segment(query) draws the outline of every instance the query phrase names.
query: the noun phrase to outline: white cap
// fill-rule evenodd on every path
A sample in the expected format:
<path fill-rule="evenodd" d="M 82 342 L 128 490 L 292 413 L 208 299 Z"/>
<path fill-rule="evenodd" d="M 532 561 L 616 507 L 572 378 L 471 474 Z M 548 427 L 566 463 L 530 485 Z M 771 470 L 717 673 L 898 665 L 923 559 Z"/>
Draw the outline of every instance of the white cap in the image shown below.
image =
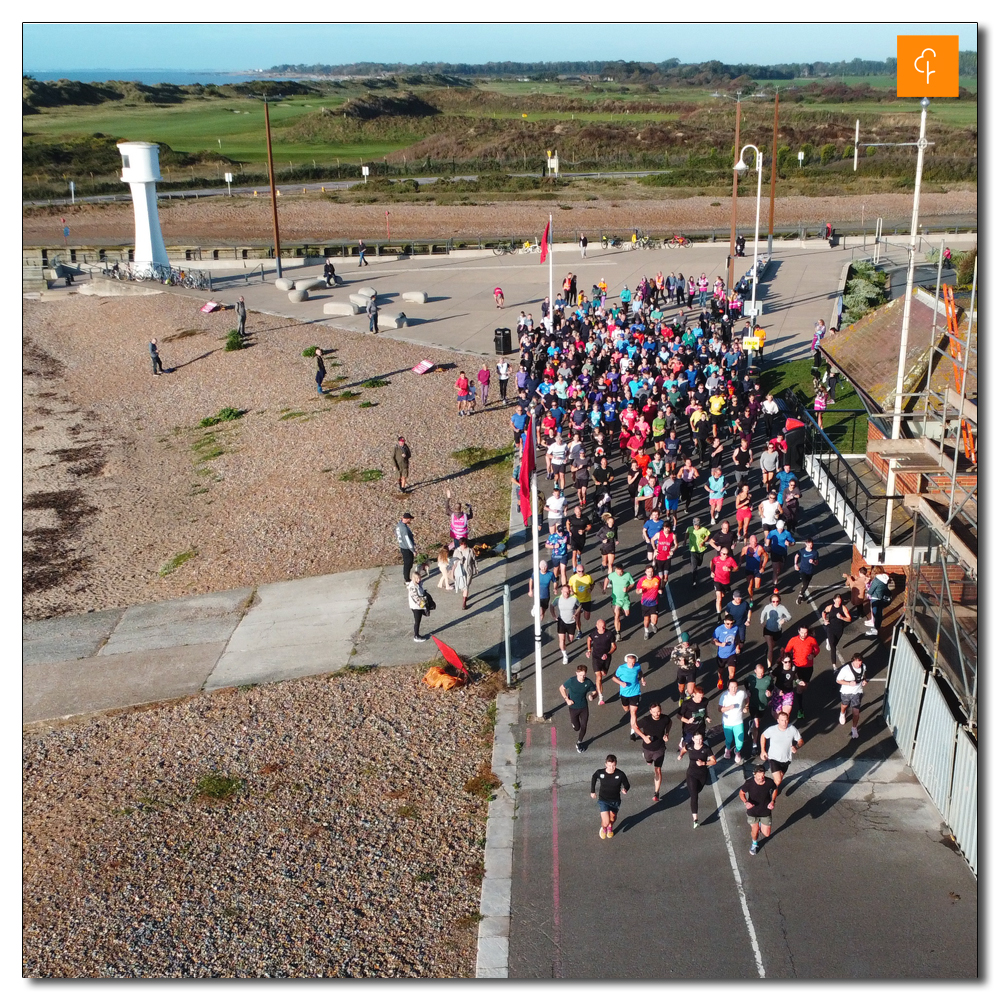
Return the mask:
<path fill-rule="evenodd" d="M 779 520 L 774 523 L 776 523 L 776 527 L 779 532 L 783 530 L 785 526 L 785 522 L 783 520 Z"/>

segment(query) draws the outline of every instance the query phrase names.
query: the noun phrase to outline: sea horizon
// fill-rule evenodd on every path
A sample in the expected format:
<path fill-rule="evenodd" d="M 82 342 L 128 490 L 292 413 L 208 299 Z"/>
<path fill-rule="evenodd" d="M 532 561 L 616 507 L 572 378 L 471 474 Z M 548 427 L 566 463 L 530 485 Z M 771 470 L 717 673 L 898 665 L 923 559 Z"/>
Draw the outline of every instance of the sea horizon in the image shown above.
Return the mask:
<path fill-rule="evenodd" d="M 150 85 L 165 83 L 179 85 L 237 83 L 252 79 L 270 79 L 281 80 L 298 78 L 287 75 L 272 75 L 260 70 L 205 70 L 191 71 L 171 69 L 119 69 L 107 68 L 86 70 L 66 69 L 41 71 L 24 68 L 21 73 L 40 81 L 49 82 L 63 79 L 87 83 L 94 83 L 115 80 L 134 82 Z"/>

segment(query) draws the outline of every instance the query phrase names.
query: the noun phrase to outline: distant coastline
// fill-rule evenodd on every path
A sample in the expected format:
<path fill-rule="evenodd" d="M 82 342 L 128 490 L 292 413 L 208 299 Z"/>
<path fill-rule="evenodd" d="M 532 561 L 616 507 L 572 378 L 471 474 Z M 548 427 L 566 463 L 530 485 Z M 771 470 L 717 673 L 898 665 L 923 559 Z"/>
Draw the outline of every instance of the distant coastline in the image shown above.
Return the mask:
<path fill-rule="evenodd" d="M 140 70 L 118 69 L 36 71 L 26 68 L 22 72 L 40 81 L 53 81 L 64 79 L 88 83 L 103 82 L 109 80 L 133 81 L 147 85 L 164 84 L 176 85 L 242 83 L 250 79 L 298 79 L 301 75 L 289 74 L 270 74 L 253 70 L 237 71 L 184 71 L 165 69 L 144 69 Z"/>

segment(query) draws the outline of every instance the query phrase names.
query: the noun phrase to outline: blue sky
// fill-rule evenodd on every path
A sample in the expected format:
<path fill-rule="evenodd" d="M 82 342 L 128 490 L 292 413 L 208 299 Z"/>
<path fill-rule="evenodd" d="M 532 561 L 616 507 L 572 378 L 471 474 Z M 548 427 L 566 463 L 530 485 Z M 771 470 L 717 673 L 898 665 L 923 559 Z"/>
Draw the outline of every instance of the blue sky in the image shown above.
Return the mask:
<path fill-rule="evenodd" d="M 883 59 L 896 53 L 896 34 L 959 34 L 961 50 L 978 48 L 975 23 L 890 23 L 664 24 L 625 23 L 600 26 L 585 22 L 578 25 L 552 27 L 535 24 L 379 24 L 136 23 L 132 24 L 26 23 L 23 27 L 23 71 L 130 69 L 239 70 L 268 67 L 283 63 L 335 63 L 355 61 L 410 62 L 432 61 L 461 62 L 574 59 L 628 59 L 658 61 L 674 57 L 686 62 L 716 59 L 726 62 L 770 63 L 860 58 Z"/>

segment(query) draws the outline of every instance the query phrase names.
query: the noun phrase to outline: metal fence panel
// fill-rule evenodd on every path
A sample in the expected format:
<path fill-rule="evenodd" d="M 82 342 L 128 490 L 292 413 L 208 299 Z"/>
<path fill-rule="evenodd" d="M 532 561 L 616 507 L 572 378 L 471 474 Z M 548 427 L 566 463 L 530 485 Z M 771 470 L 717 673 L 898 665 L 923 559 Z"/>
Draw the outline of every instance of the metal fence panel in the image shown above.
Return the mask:
<path fill-rule="evenodd" d="M 949 812 L 949 799 L 952 783 L 955 749 L 958 725 L 936 679 L 932 679 L 927 683 L 918 725 L 911 767 L 946 820 Z"/>
<path fill-rule="evenodd" d="M 925 677 L 925 670 L 915 651 L 912 640 L 904 633 L 900 632 L 890 666 L 885 701 L 885 716 L 901 754 L 908 765 L 913 765 L 913 744 L 916 731 Z"/>
<path fill-rule="evenodd" d="M 974 874 L 978 874 L 978 747 L 964 730 L 960 730 L 957 735 L 955 758 L 949 810 L 946 818 L 959 847 L 969 864 Z"/>

